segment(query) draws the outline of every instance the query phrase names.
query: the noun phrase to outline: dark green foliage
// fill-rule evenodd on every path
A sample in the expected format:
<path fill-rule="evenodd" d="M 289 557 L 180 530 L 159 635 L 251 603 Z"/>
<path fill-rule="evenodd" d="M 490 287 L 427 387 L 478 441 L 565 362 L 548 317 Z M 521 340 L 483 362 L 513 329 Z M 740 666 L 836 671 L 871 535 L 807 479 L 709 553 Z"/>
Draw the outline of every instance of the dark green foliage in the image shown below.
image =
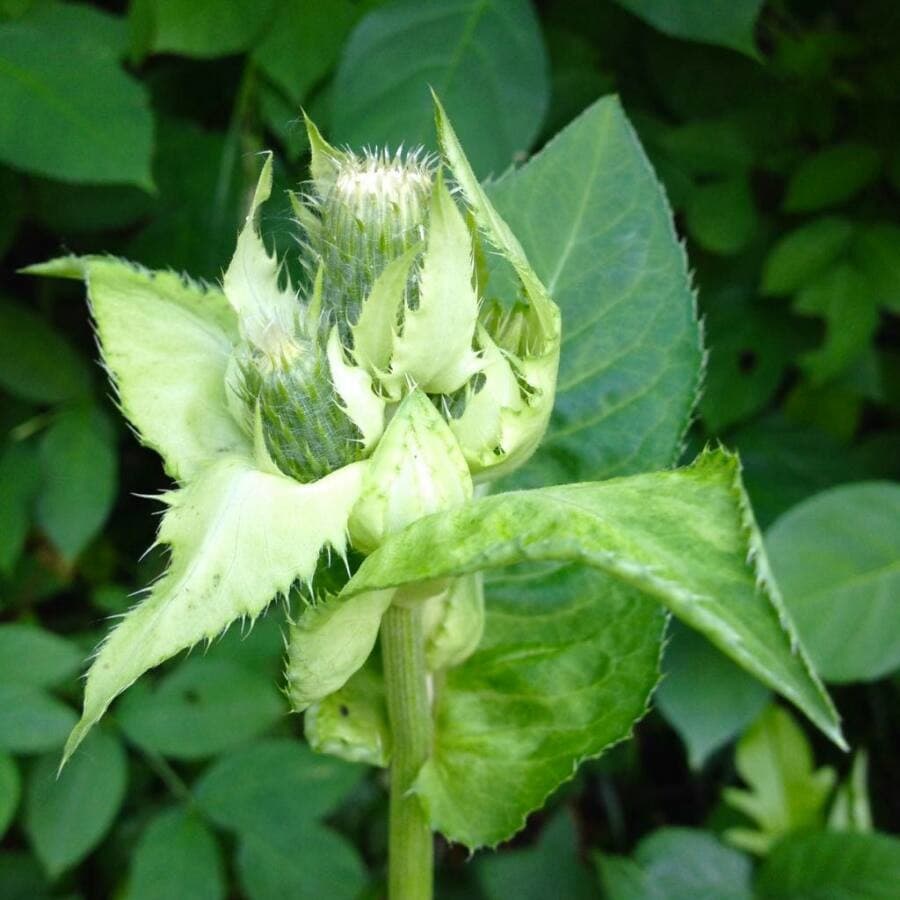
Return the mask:
<path fill-rule="evenodd" d="M 687 248 L 706 332 L 705 390 L 683 455 L 717 440 L 737 449 L 786 602 L 841 709 L 850 746 L 868 750 L 868 793 L 876 832 L 900 830 L 897 604 L 897 480 L 900 476 L 900 13 L 894 0 L 727 0 L 433 0 L 429 4 L 372 0 L 133 0 L 129 3 L 0 0 L 0 634 L 0 895 L 5 899 L 379 897 L 385 866 L 384 797 L 379 776 L 309 751 L 276 688 L 283 647 L 274 614 L 148 677 L 123 699 L 57 782 L 55 769 L 80 696 L 79 671 L 105 627 L 160 570 L 145 496 L 169 487 L 157 461 L 119 426 L 78 289 L 66 283 L 21 279 L 15 269 L 62 252 L 111 253 L 217 280 L 227 265 L 265 147 L 276 150 L 276 190 L 261 229 L 297 282 L 311 288 L 316 272 L 303 269 L 285 187 L 310 196 L 302 105 L 335 144 L 427 146 L 433 133 L 427 83 L 440 93 L 478 172 L 563 308 L 564 347 L 559 399 L 547 441 L 519 484 L 607 477 L 672 462 L 680 450 L 666 425 L 683 417 L 664 385 L 690 382 L 698 355 L 680 254 L 659 253 L 633 265 L 658 306 L 635 305 L 623 255 L 639 255 L 668 224 L 661 194 L 634 196 L 645 175 L 598 147 L 632 147 L 633 132 L 612 116 L 606 133 L 572 132 L 572 172 L 536 166 L 514 191 L 504 176 L 602 95 L 615 92 L 655 167 Z M 757 717 L 769 696 L 709 646 L 675 629 L 662 664 L 668 675 L 634 741 L 582 767 L 510 845 L 467 859 L 457 848 L 439 844 L 438 897 L 478 900 L 511 897 L 710 898 L 895 897 L 900 870 L 898 841 L 884 833 L 842 832 L 829 795 L 816 807 L 815 830 L 785 834 L 762 859 L 727 845 L 725 835 L 760 827 L 721 801 L 736 786 L 734 741 L 768 759 L 759 782 L 781 783 L 777 747 L 762 752 Z M 325 355 L 316 355 L 301 377 L 245 367 L 246 408 L 259 409 L 266 446 L 278 466 L 307 481 L 358 457 L 360 434 L 335 401 Z M 354 215 L 319 198 L 314 216 L 344 216 L 345 245 L 318 246 L 314 221 L 301 238 L 341 279 L 323 284 L 328 325 L 356 316 L 338 297 L 360 301 L 383 263 L 414 244 L 414 230 L 364 243 Z M 526 583 L 508 582 L 493 615 L 553 599 L 562 576 L 542 570 Z M 841 792 L 850 786 L 851 759 L 814 742 L 809 771 L 831 768 Z M 336 558 L 316 586 L 337 592 L 348 574 Z M 502 286 L 503 273 L 490 255 L 476 261 Z M 617 640 L 601 623 L 597 640 Z"/>

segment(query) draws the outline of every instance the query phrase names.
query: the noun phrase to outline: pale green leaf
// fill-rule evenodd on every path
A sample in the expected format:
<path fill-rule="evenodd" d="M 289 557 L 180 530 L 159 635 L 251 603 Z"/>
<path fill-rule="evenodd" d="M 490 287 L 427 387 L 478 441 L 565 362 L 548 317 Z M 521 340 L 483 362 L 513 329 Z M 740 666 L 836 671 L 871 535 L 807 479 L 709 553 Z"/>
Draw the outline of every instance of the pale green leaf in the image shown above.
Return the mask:
<path fill-rule="evenodd" d="M 697 633 L 675 621 L 667 644 L 663 667 L 665 675 L 655 695 L 656 705 L 666 719 L 676 730 L 686 745 L 689 763 L 694 770 L 701 768 L 710 755 L 744 730 L 761 712 L 770 696 L 765 687 L 742 670 Z"/>
<path fill-rule="evenodd" d="M 844 782 L 838 786 L 829 812 L 827 825 L 830 830 L 848 831 L 869 833 L 873 831 L 873 822 L 868 783 L 868 754 L 863 750 L 856 752 L 850 772 Z"/>
<path fill-rule="evenodd" d="M 373 657 L 340 688 L 309 707 L 304 716 L 304 733 L 310 746 L 319 753 L 325 753 L 352 762 L 360 762 L 380 767 L 388 766 L 391 749 L 391 736 L 380 659 Z"/>
<path fill-rule="evenodd" d="M 67 639 L 34 625 L 21 623 L 0 624 L 0 682 L 10 682 L 41 687 L 51 687 L 67 680 L 78 671 L 82 663 L 81 649 Z"/>
<path fill-rule="evenodd" d="M 26 796 L 25 829 L 33 848 L 48 874 L 53 877 L 82 860 L 102 839 L 111 825 L 124 798 L 127 778 L 127 763 L 125 753 L 118 739 L 99 730 L 91 738 L 84 750 L 65 770 L 58 774 L 58 753 L 52 753 L 41 758 L 29 774 Z"/>
<path fill-rule="evenodd" d="M 90 389 L 90 373 L 85 362 L 65 339 L 40 316 L 22 305 L 2 302 L 0 306 L 0 387 L 23 399 L 42 404 L 49 404 L 85 396 Z"/>
<path fill-rule="evenodd" d="M 829 147 L 804 157 L 792 174 L 787 186 L 784 207 L 785 211 L 794 213 L 815 211 L 840 204 L 850 199 L 877 178 L 881 164 L 880 154 L 872 145 L 855 142 L 847 142 Z"/>
<path fill-rule="evenodd" d="M 148 189 L 152 184 L 150 170 L 153 124 L 146 88 L 122 70 L 116 58 L 122 40 L 109 41 L 113 32 L 121 33 L 118 23 L 110 30 L 108 18 L 79 9 L 75 4 L 45 3 L 18 20 L 0 22 L 0 160 L 19 169 L 65 181 L 97 183 L 131 183 Z"/>
<path fill-rule="evenodd" d="M 0 838 L 1 840 L 14 817 L 18 806 L 21 792 L 21 778 L 14 759 L 6 753 L 0 752 Z"/>
<path fill-rule="evenodd" d="M 853 834 L 829 832 L 814 832 L 790 837 L 778 845 L 763 865 L 756 882 L 756 896 L 761 900 L 878 900 L 896 900 L 897 886 L 900 882 L 900 839 L 884 834 Z"/>
<path fill-rule="evenodd" d="M 14 753 L 31 753 L 48 751 L 63 745 L 67 734 L 77 720 L 75 713 L 67 706 L 38 687 L 10 682 L 0 684 L 0 750 L 7 750 Z"/>
<path fill-rule="evenodd" d="M 178 759 L 195 759 L 211 756 L 245 742 L 268 729 L 286 713 L 286 706 L 269 674 L 254 672 L 227 659 L 195 658 L 186 660 L 153 688 L 140 683 L 124 697 L 117 714 L 117 721 L 130 740 L 151 752 Z"/>
<path fill-rule="evenodd" d="M 257 471 L 241 458 L 226 455 L 186 486 L 163 497 L 168 506 L 157 541 L 171 546 L 171 563 L 165 575 L 153 585 L 147 597 L 122 619 L 100 647 L 87 677 L 83 716 L 66 745 L 67 759 L 93 724 L 100 718 L 112 700 L 147 670 L 203 639 L 211 640 L 237 619 L 253 621 L 277 594 L 285 595 L 296 580 L 311 580 L 321 551 L 327 547 L 344 554 L 347 517 L 359 493 L 364 464 L 349 465 L 312 484 L 301 484 L 284 477 Z"/>
<path fill-rule="evenodd" d="M 346 43 L 335 79 L 333 111 L 334 137 L 352 145 L 419 145 L 435 147 L 428 88 L 432 87 L 447 105 L 480 176 L 503 172 L 518 155 L 526 153 L 537 135 L 549 98 L 546 55 L 535 14 L 527 0 L 435 0 L 427 5 L 407 0 L 374 10 L 361 20 Z"/>
<path fill-rule="evenodd" d="M 171 272 L 151 272 L 117 259 L 100 257 L 67 257 L 28 268 L 34 274 L 84 279 L 103 354 L 103 360 L 114 381 L 122 410 L 139 432 L 144 442 L 162 455 L 168 472 L 178 479 L 189 479 L 216 456 L 245 445 L 247 441 L 227 409 L 225 378 L 226 367 L 237 332 L 235 316 L 220 291 L 202 286 Z"/>
<path fill-rule="evenodd" d="M 193 900 L 220 900 L 226 896 L 226 885 L 221 851 L 214 836 L 204 824 L 192 814 L 182 809 L 172 809 L 157 815 L 145 829 L 133 854 L 130 878 L 124 900 L 172 900 L 177 897 Z"/>
<path fill-rule="evenodd" d="M 751 819 L 758 829 L 743 827 L 730 829 L 725 836 L 731 844 L 758 854 L 765 854 L 780 838 L 793 831 L 823 825 L 825 804 L 835 782 L 835 772 L 829 768 L 814 769 L 812 750 L 806 736 L 787 711 L 772 705 L 738 742 L 735 757 L 737 771 L 750 789 L 727 788 L 723 795 L 726 802 Z"/>
<path fill-rule="evenodd" d="M 390 604 L 394 591 L 371 591 L 349 603 L 338 597 L 332 597 L 307 607 L 295 623 L 290 625 L 286 676 L 287 688 L 292 707 L 298 713 L 343 686 L 368 658 L 377 639 L 382 616 Z"/>
<path fill-rule="evenodd" d="M 869 482 L 832 488 L 805 500 L 778 519 L 767 532 L 766 544 L 786 602 L 800 634 L 819 672 L 829 681 L 841 682 L 879 679 L 900 667 L 900 607 L 896 601 L 900 590 L 900 485 L 888 482 Z"/>
<path fill-rule="evenodd" d="M 60 414 L 41 437 L 40 455 L 43 471 L 43 484 L 36 501 L 36 521 L 65 559 L 72 560 L 78 556 L 103 527 L 115 501 L 118 484 L 118 458 L 112 426 L 99 410 L 89 408 L 71 409 Z"/>
<path fill-rule="evenodd" d="M 753 57 L 757 56 L 754 32 L 757 18 L 764 0 L 728 0 L 724 2 L 712 2 L 708 0 L 616 0 L 619 4 L 664 33 L 679 38 L 732 48 Z"/>
<path fill-rule="evenodd" d="M 697 391 L 701 358 L 700 337 L 684 252 L 678 242 L 665 196 L 617 99 L 604 98 L 588 109 L 522 168 L 489 187 L 490 197 L 521 243 L 530 262 L 562 311 L 563 343 L 555 404 L 547 435 L 530 465 L 519 471 L 518 482 L 531 486 L 620 475 L 669 465 L 676 459 Z"/>

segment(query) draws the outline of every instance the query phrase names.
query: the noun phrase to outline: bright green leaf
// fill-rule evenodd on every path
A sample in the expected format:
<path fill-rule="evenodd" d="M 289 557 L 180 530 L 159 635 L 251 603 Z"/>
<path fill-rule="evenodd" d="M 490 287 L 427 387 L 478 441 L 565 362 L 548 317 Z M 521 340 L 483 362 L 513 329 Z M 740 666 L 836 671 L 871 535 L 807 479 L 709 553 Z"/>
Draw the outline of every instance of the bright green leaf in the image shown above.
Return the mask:
<path fill-rule="evenodd" d="M 188 281 L 172 272 L 151 272 L 117 259 L 101 257 L 66 257 L 29 268 L 30 273 L 86 280 L 91 310 L 98 330 L 105 363 L 114 380 L 122 410 L 139 431 L 143 441 L 162 455 L 169 473 L 182 480 L 189 477 L 216 455 L 246 444 L 246 439 L 226 407 L 225 369 L 236 333 L 235 318 L 222 293 Z"/>
<path fill-rule="evenodd" d="M 125 900 L 172 900 L 179 897 L 192 900 L 220 900 L 227 895 L 222 857 L 217 841 L 204 824 L 191 814 L 181 809 L 171 809 L 156 816 L 145 829 L 133 854 L 131 873 Z"/>
<path fill-rule="evenodd" d="M 547 900 L 552 897 L 566 898 L 566 900 L 590 900 L 596 893 L 591 873 L 578 857 L 578 837 L 572 817 L 564 809 L 547 823 L 534 846 L 501 853 L 481 856 L 476 859 L 477 877 L 488 900 L 507 900 L 513 896 L 518 900 Z"/>
<path fill-rule="evenodd" d="M 825 217 L 814 220 L 795 229 L 784 236 L 775 244 L 765 261 L 762 280 L 762 290 L 764 294 L 780 295 L 793 293 L 823 271 L 843 253 L 849 245 L 854 233 L 854 224 L 848 220 L 835 217 Z"/>
<path fill-rule="evenodd" d="M 0 749 L 18 753 L 32 753 L 48 751 L 61 746 L 77 718 L 70 708 L 39 688 L 26 684 L 0 683 Z"/>
<path fill-rule="evenodd" d="M 900 313 L 900 226 L 886 222 L 866 226 L 856 238 L 852 251 L 854 260 L 864 274 L 878 304 L 895 313 Z"/>
<path fill-rule="evenodd" d="M 789 180 L 784 205 L 785 211 L 795 213 L 816 211 L 838 205 L 850 199 L 874 180 L 878 175 L 881 163 L 880 155 L 875 148 L 867 144 L 848 142 L 827 148 L 804 158 Z"/>
<path fill-rule="evenodd" d="M 88 392 L 90 384 L 90 372 L 85 360 L 41 317 L 21 305 L 2 302 L 0 306 L 0 387 L 23 399 L 43 404 L 49 404 L 84 396 Z"/>
<path fill-rule="evenodd" d="M 311 580 L 321 551 L 328 545 L 339 554 L 344 554 L 349 511 L 358 496 L 364 463 L 347 466 L 314 483 L 304 485 L 282 476 L 261 472 L 240 457 L 223 456 L 185 488 L 163 495 L 168 507 L 161 526 L 157 542 L 171 546 L 171 564 L 164 576 L 155 582 L 146 598 L 122 619 L 102 644 L 87 676 L 83 716 L 66 745 L 67 759 L 117 695 L 148 670 L 203 639 L 211 640 L 237 619 L 253 621 L 277 594 L 286 595 L 295 580 Z"/>
<path fill-rule="evenodd" d="M 772 705 L 746 733 L 738 744 L 735 756 L 737 770 L 750 789 L 727 788 L 723 794 L 725 802 L 745 815 L 758 827 L 755 831 L 747 827 L 732 828 L 726 832 L 726 839 L 736 846 L 758 854 L 765 854 L 781 838 L 790 832 L 823 824 L 824 807 L 835 782 L 835 771 L 826 767 L 815 770 L 811 747 L 804 733 L 787 711 Z"/>
<path fill-rule="evenodd" d="M 82 654 L 79 648 L 68 640 L 34 625 L 18 623 L 0 625 L 0 682 L 10 682 L 48 688 L 67 680 L 78 671 L 82 663 Z"/>
<path fill-rule="evenodd" d="M 26 796 L 25 829 L 34 850 L 48 874 L 54 877 L 79 862 L 98 844 L 110 827 L 124 798 L 127 778 L 127 763 L 125 753 L 118 739 L 103 732 L 96 732 L 80 755 L 58 775 L 59 755 L 55 752 L 42 757 L 29 774 Z"/>
<path fill-rule="evenodd" d="M 546 56 L 536 17 L 528 0 L 436 0 L 428 5 L 406 0 L 370 12 L 359 24 L 348 39 L 335 79 L 333 102 L 334 138 L 352 145 L 419 145 L 434 148 L 433 112 L 428 87 L 432 88 L 444 103 L 478 175 L 499 174 L 528 151 L 539 130 L 549 98 Z"/>
<path fill-rule="evenodd" d="M 759 900 L 842 900 L 847 897 L 869 900 L 895 900 L 900 879 L 900 839 L 882 834 L 854 834 L 830 832 L 814 832 L 790 837 L 777 846 L 764 864 L 756 881 L 756 894 Z"/>
<path fill-rule="evenodd" d="M 311 825 L 332 811 L 351 790 L 363 774 L 362 768 L 331 758 L 318 755 L 294 738 L 261 740 L 224 756 L 207 769 L 196 784 L 194 792 L 199 809 L 221 827 L 246 835 L 264 838 L 277 829 L 279 823 L 298 821 Z"/>
<path fill-rule="evenodd" d="M 849 775 L 836 790 L 829 813 L 827 825 L 830 830 L 848 831 L 869 833 L 873 831 L 873 822 L 868 783 L 868 755 L 863 749 L 856 753 Z"/>
<path fill-rule="evenodd" d="M 666 719 L 677 731 L 687 747 L 689 762 L 693 769 L 699 769 L 713 752 L 737 735 L 757 717 L 766 704 L 769 693 L 761 684 L 735 665 L 695 632 L 676 622 L 666 647 L 663 667 L 665 676 L 655 694 L 656 704 Z"/>
<path fill-rule="evenodd" d="M 18 806 L 21 790 L 21 779 L 14 759 L 6 753 L 0 753 L 0 838 L 1 840 L 14 817 Z"/>
<path fill-rule="evenodd" d="M 521 169 L 490 186 L 489 196 L 523 246 L 528 258 L 562 312 L 562 349 L 555 407 L 547 435 L 532 462 L 517 473 L 517 483 L 531 486 L 575 480 L 596 479 L 670 465 L 675 457 L 695 399 L 701 356 L 700 339 L 684 252 L 678 242 L 664 195 L 617 99 L 607 97 L 594 104 Z"/>
<path fill-rule="evenodd" d="M 757 19 L 764 0 L 729 0 L 723 3 L 712 3 L 708 0 L 616 0 L 619 4 L 664 33 L 679 38 L 732 48 L 753 57 L 757 55 L 754 33 Z"/>
<path fill-rule="evenodd" d="M 757 225 L 757 215 L 747 176 L 740 176 L 732 179 L 712 182 L 696 186 L 689 196 L 685 213 L 685 223 L 692 238 L 704 249 L 717 254 L 728 255 L 740 252 L 752 238 Z"/>
<path fill-rule="evenodd" d="M 152 752 L 178 759 L 193 759 L 211 756 L 245 742 L 266 730 L 286 713 L 286 704 L 268 675 L 254 672 L 225 659 L 190 658 L 186 660 L 154 687 L 139 684 L 124 698 L 117 715 L 118 722 L 129 739 Z"/>
<path fill-rule="evenodd" d="M 879 316 L 875 298 L 867 279 L 850 263 L 840 263 L 830 268 L 803 287 L 795 297 L 793 310 L 804 315 L 820 316 L 825 320 L 826 332 L 822 346 L 801 356 L 801 364 L 808 373 L 813 384 L 819 386 L 846 371 L 869 347 L 879 322 Z"/>
<path fill-rule="evenodd" d="M 118 458 L 111 426 L 98 409 L 84 408 L 62 412 L 41 437 L 40 454 L 43 472 L 43 484 L 36 501 L 36 522 L 67 560 L 75 559 L 102 528 L 111 510 L 118 488 Z"/>
<path fill-rule="evenodd" d="M 0 23 L 0 160 L 19 169 L 69 182 L 128 183 L 147 188 L 151 187 L 150 165 L 153 125 L 145 88 L 121 69 L 116 59 L 116 45 L 109 43 L 110 28 L 96 28 L 99 15 L 73 10 L 71 4 L 53 3 L 40 5 L 22 19 Z"/>
<path fill-rule="evenodd" d="M 806 500 L 778 519 L 767 532 L 766 543 L 789 610 L 819 672 L 829 681 L 841 682 L 878 679 L 900 667 L 900 609 L 897 602 L 900 580 L 900 485 L 887 482 L 868 482 L 832 488 Z"/>
<path fill-rule="evenodd" d="M 651 624 L 630 622 L 629 615 L 648 615 L 640 593 L 661 602 L 759 679 L 791 699 L 835 741 L 842 744 L 835 713 L 799 645 L 768 570 L 762 546 L 741 487 L 736 460 L 725 453 L 707 453 L 686 470 L 494 496 L 416 522 L 368 557 L 342 594 L 349 599 L 362 592 L 533 560 L 588 563 L 627 591 L 609 590 L 602 602 L 616 604 L 599 615 L 599 653 L 586 645 L 563 644 L 576 659 L 554 671 L 552 644 L 549 657 L 521 653 L 520 642 L 499 637 L 501 665 L 491 668 L 491 616 L 480 649 L 465 665 L 450 671 L 437 715 L 436 751 L 420 774 L 418 786 L 436 829 L 470 845 L 493 843 L 508 836 L 559 781 L 571 774 L 573 764 L 627 734 L 628 724 L 639 715 L 654 663 L 643 654 L 629 667 L 612 662 L 613 670 L 634 681 L 634 689 L 615 684 L 618 705 L 604 700 L 599 716 L 616 714 L 592 732 L 599 715 L 591 708 L 603 662 L 616 652 L 636 651 Z M 525 727 L 504 738 L 511 715 L 498 704 L 506 692 L 514 710 L 518 702 L 525 724 L 540 722 L 537 709 L 550 718 L 537 731 L 554 753 L 548 767 Z M 506 805 L 496 803 L 501 772 L 517 784 Z M 571 682 L 594 685 L 591 693 L 572 693 Z M 557 738 L 552 724 L 557 714 L 566 726 Z M 523 771 L 513 775 L 511 757 L 518 753 Z M 529 624 L 534 641 L 551 640 Z M 622 697 L 632 697 L 638 707 L 621 708 Z M 576 716 L 582 723 L 573 736 L 571 723 Z M 491 805 L 480 802 L 485 792 L 493 799 Z M 561 704 L 560 690 L 572 706 Z M 619 636 L 608 623 L 624 629 Z"/>
<path fill-rule="evenodd" d="M 238 53 L 253 45 L 272 22 L 274 0 L 145 0 L 141 10 L 142 20 L 141 25 L 149 31 L 144 40 L 155 53 L 175 53 L 190 57 L 208 58 Z"/>

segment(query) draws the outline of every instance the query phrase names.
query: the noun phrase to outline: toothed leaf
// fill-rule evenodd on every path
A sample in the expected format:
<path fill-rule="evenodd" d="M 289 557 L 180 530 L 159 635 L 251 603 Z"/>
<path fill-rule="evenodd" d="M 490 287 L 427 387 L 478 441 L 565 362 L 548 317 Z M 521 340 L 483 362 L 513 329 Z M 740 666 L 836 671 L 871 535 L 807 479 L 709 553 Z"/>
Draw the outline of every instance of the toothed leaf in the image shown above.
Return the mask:
<path fill-rule="evenodd" d="M 707 452 L 688 468 L 589 484 L 579 484 L 492 496 L 422 520 L 392 538 L 369 557 L 343 591 L 344 596 L 529 561 L 592 565 L 638 601 L 651 597 L 703 634 L 733 660 L 794 703 L 836 743 L 843 745 L 836 713 L 798 641 L 773 580 L 741 485 L 737 458 L 724 452 Z M 502 701 L 515 707 L 516 693 L 525 690 L 535 705 L 554 706 L 554 695 L 542 696 L 542 683 L 552 684 L 556 693 L 566 681 L 572 691 L 585 686 L 586 671 L 599 660 L 595 653 L 578 665 L 548 663 L 543 677 L 527 676 L 528 658 L 507 641 L 508 658 L 493 669 L 484 660 L 486 642 L 468 662 L 450 672 L 440 698 L 435 752 L 420 774 L 418 786 L 435 827 L 470 846 L 502 840 L 584 756 L 598 753 L 611 739 L 606 731 L 600 745 L 584 750 L 581 728 L 553 745 L 554 777 L 543 770 L 543 754 L 527 728 L 503 734 L 499 718 L 489 727 L 484 711 L 470 718 L 468 710 L 476 703 L 489 711 Z M 494 788 L 491 801 L 478 816 L 469 797 L 492 784 L 487 759 L 496 764 L 516 754 L 522 759 L 515 778 L 521 784 L 507 794 Z M 626 626 L 614 647 L 641 640 L 646 626 Z M 549 627 L 534 632 L 549 641 L 554 631 Z M 618 687 L 616 697 L 641 694 Z M 493 626 L 489 593 L 487 636 Z M 492 692 L 490 702 L 477 697 Z"/>
<path fill-rule="evenodd" d="M 99 649 L 87 677 L 83 716 L 68 739 L 64 757 L 68 758 L 115 697 L 149 669 L 202 640 L 211 640 L 237 619 L 254 619 L 277 594 L 286 594 L 294 581 L 312 578 L 321 550 L 327 546 L 344 553 L 347 517 L 361 486 L 362 466 L 347 466 L 312 484 L 303 485 L 284 477 L 260 472 L 243 458 L 231 456 L 221 459 L 184 488 L 166 495 L 167 508 L 157 541 L 171 547 L 171 564 L 163 577 L 109 635 Z"/>
<path fill-rule="evenodd" d="M 218 455 L 246 446 L 246 440 L 228 409 L 225 382 L 226 367 L 237 332 L 236 318 L 220 291 L 198 285 L 172 272 L 146 270 L 116 258 L 92 256 L 80 257 L 70 256 L 29 267 L 29 273 L 85 280 L 89 303 L 98 333 L 104 363 L 113 379 L 122 411 L 138 431 L 142 441 L 162 455 L 167 473 L 182 481 L 192 478 L 203 465 Z"/>

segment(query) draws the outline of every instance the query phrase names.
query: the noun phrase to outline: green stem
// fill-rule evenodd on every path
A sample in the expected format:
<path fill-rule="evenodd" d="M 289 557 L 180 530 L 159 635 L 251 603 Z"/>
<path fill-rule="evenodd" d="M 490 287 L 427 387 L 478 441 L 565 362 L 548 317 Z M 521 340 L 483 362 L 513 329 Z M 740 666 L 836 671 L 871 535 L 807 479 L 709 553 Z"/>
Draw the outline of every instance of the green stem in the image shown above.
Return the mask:
<path fill-rule="evenodd" d="M 422 806 L 410 789 L 430 750 L 432 729 L 425 660 L 421 608 L 395 605 L 390 607 L 382 622 L 381 641 L 388 709 L 392 733 L 392 756 L 389 817 L 389 900 L 429 900 L 432 896 L 433 868 L 433 837 Z"/>

